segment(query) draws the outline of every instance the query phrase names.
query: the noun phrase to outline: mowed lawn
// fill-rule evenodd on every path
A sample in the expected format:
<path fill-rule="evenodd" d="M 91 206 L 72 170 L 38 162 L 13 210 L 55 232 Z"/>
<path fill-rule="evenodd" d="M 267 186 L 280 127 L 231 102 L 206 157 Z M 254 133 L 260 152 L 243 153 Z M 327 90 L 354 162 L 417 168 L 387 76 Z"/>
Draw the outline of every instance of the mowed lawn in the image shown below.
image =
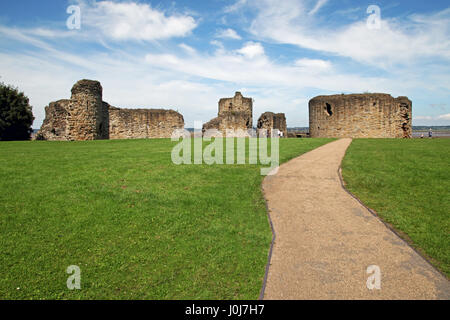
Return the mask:
<path fill-rule="evenodd" d="M 177 144 L 168 140 L 143 140 L 74 142 L 0 142 L 0 299 L 257 299 L 261 288 L 272 235 L 268 221 L 261 185 L 260 165 L 174 165 L 171 160 L 171 150 Z M 281 163 L 333 140 L 329 139 L 283 139 L 280 143 Z M 69 275 L 65 271 L 71 264 L 81 267 L 81 290 L 69 290 L 65 284 Z"/>
<path fill-rule="evenodd" d="M 349 190 L 358 197 L 368 206 L 373 209 L 386 221 L 405 234 L 412 242 L 414 246 L 431 258 L 431 262 L 439 268 L 450 277 L 450 139 L 423 139 L 395 140 L 355 139 L 352 143 L 343 162 L 343 177 Z"/>

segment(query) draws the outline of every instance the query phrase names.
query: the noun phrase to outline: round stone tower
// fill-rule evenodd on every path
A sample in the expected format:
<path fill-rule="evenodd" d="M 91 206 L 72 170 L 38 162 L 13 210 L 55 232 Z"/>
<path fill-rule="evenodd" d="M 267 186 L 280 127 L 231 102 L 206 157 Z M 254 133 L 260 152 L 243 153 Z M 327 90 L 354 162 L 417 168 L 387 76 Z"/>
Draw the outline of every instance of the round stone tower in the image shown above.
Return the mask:
<path fill-rule="evenodd" d="M 68 129 L 71 140 L 85 140 L 108 139 L 108 134 L 109 128 L 108 121 L 109 117 L 108 110 L 108 105 L 102 101 L 102 87 L 99 81 L 85 80 L 80 80 L 73 86 L 71 91 L 72 93 L 68 116 Z"/>
<path fill-rule="evenodd" d="M 358 138 L 412 138 L 412 102 L 406 97 L 393 98 L 390 94 L 355 94 L 343 95 L 320 96 L 313 98 L 309 103 L 309 127 L 311 137 L 332 137 L 339 138 L 343 137 Z"/>

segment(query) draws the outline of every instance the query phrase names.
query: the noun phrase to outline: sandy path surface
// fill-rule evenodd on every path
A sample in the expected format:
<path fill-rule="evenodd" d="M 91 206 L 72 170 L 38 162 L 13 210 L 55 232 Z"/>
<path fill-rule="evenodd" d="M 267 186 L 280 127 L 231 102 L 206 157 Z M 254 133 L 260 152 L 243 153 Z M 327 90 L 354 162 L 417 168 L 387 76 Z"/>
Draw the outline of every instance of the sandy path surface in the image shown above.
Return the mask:
<path fill-rule="evenodd" d="M 352 139 L 341 139 L 318 148 L 281 166 L 276 175 L 266 177 L 263 183 L 263 188 L 276 236 L 263 299 L 450 299 L 450 282 L 363 206 L 342 188 L 337 170 Z M 367 268 L 372 265 L 378 266 L 381 273 L 381 289 L 368 290 L 367 281 L 374 273 L 367 273 Z"/>

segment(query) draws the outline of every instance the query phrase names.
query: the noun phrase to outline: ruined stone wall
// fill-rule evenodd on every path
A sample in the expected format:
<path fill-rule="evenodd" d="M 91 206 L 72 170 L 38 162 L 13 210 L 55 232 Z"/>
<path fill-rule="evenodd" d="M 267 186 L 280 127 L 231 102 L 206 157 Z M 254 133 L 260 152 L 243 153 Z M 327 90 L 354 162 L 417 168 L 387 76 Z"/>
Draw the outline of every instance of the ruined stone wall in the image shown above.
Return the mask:
<path fill-rule="evenodd" d="M 41 128 L 36 135 L 36 140 L 44 140 L 61 141 L 68 140 L 69 133 L 68 132 L 68 111 L 70 100 L 60 100 L 55 102 L 51 102 L 45 109 L 46 116 L 42 125 Z"/>
<path fill-rule="evenodd" d="M 258 134 L 259 137 L 261 130 L 266 130 L 266 132 L 269 137 L 275 136 L 275 129 L 283 133 L 283 137 L 287 137 L 287 131 L 286 118 L 284 113 L 277 113 L 277 114 L 270 112 L 264 112 L 260 117 L 257 124 Z"/>
<path fill-rule="evenodd" d="M 46 117 L 40 130 L 36 135 L 36 139 L 47 140 L 77 140 L 81 141 L 85 140 L 108 139 L 108 123 L 109 119 L 107 106 L 102 101 L 102 87 L 98 81 L 84 80 L 80 80 L 73 86 L 71 99 L 67 100 L 61 100 L 51 103 L 45 109 L 46 113 Z"/>
<path fill-rule="evenodd" d="M 227 130 L 241 131 L 247 132 L 247 130 L 252 129 L 253 123 L 252 113 L 253 107 L 253 103 L 251 98 L 243 97 L 240 92 L 236 92 L 234 98 L 224 98 L 220 99 L 218 105 L 219 105 L 218 116 L 205 124 L 204 123 L 203 130 L 214 129 L 219 130 L 223 134 L 225 134 Z"/>
<path fill-rule="evenodd" d="M 237 132 L 239 130 L 243 132 L 247 132 L 251 127 L 250 123 L 250 119 L 247 113 L 241 112 L 227 112 L 218 117 L 215 118 L 203 125 L 203 131 L 213 129 L 219 130 L 224 136 L 228 130 L 232 130 Z"/>
<path fill-rule="evenodd" d="M 113 107 L 102 100 L 102 87 L 98 81 L 86 80 L 80 80 L 73 86 L 71 99 L 52 102 L 46 109 L 46 117 L 40 130 L 36 135 L 36 139 L 43 140 L 86 140 L 109 139 L 166 138 L 170 138 L 173 130 L 184 128 L 184 120 L 182 115 L 172 110 L 154 109 L 121 109 Z"/>
<path fill-rule="evenodd" d="M 109 134 L 110 139 L 134 139 L 157 138 L 170 138 L 174 130 L 184 128 L 184 120 L 182 115 L 177 112 L 172 110 L 154 109 L 121 109 L 113 107 L 109 107 L 109 125 L 110 123 Z"/>
<path fill-rule="evenodd" d="M 412 102 L 406 97 L 393 98 L 390 94 L 352 94 L 350 95 L 342 95 L 320 96 L 313 98 L 309 103 L 309 124 L 311 137 L 327 137 L 376 138 L 412 138 Z"/>

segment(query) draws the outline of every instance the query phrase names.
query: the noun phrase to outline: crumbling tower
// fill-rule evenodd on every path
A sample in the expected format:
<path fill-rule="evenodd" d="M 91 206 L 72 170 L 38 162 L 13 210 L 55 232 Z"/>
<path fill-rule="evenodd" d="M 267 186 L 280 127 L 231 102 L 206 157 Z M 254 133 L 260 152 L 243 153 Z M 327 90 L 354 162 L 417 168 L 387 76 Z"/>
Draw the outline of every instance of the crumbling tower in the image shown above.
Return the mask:
<path fill-rule="evenodd" d="M 251 130 L 252 119 L 252 115 L 253 103 L 251 98 L 246 98 L 242 96 L 241 92 L 236 92 L 234 97 L 230 98 L 223 98 L 219 100 L 219 109 L 218 116 L 226 116 L 231 112 L 236 114 L 240 114 L 248 119 L 250 125 L 249 127 Z"/>
<path fill-rule="evenodd" d="M 239 135 L 238 131 L 244 132 L 247 136 L 247 131 L 253 127 L 253 120 L 252 116 L 253 106 L 253 102 L 252 98 L 243 97 L 240 92 L 236 92 L 234 97 L 230 98 L 223 98 L 219 100 L 219 104 L 218 117 L 215 118 L 204 124 L 203 131 L 210 129 L 214 129 L 219 130 L 222 134 L 226 134 L 227 130 L 232 130 Z"/>
<path fill-rule="evenodd" d="M 102 101 L 102 87 L 99 81 L 85 80 L 79 80 L 72 88 L 71 102 L 68 109 L 68 134 L 71 140 L 87 140 L 108 139 L 109 131 L 109 125 L 108 120 L 109 118 L 108 105 Z"/>

